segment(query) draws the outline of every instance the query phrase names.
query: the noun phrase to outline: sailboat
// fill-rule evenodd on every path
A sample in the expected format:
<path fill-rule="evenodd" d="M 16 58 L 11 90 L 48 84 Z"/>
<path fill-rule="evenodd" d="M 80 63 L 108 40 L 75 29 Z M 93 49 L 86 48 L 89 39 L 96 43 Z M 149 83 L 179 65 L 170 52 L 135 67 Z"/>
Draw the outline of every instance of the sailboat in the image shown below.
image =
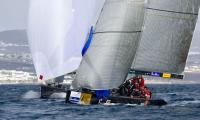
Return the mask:
<path fill-rule="evenodd" d="M 67 93 L 66 101 L 71 103 L 88 104 L 103 102 L 120 103 L 135 103 L 140 104 L 146 101 L 143 99 L 137 99 L 120 96 L 110 96 L 109 91 L 116 88 L 120 85 L 132 74 L 138 74 L 169 78 L 175 78 L 182 79 L 185 65 L 198 13 L 200 1 L 196 0 L 172 0 L 161 1 L 155 0 L 126 0 L 109 0 L 101 1 L 97 0 L 92 2 L 89 0 L 85 1 L 77 0 L 60 0 L 56 1 L 50 0 L 46 0 L 50 8 L 45 11 L 47 3 L 36 0 L 32 0 L 30 8 L 29 41 L 37 74 L 41 81 L 55 78 L 76 70 L 76 76 L 73 85 L 74 90 L 68 90 Z M 150 104 L 159 105 L 163 105 L 167 103 L 162 100 L 151 100 Z M 82 51 L 86 39 L 86 50 Z M 81 58 L 81 50 L 83 54 Z M 179 5 L 178 7 L 173 5 Z M 66 16 L 65 12 L 68 12 Z"/>

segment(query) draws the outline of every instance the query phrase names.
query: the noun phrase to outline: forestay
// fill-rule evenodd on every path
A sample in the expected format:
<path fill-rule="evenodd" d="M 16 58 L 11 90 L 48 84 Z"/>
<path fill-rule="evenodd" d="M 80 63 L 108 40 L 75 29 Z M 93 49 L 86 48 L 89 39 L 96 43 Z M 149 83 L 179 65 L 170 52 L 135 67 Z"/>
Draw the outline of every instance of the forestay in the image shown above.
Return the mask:
<path fill-rule="evenodd" d="M 195 26 L 196 21 L 200 2 L 199 0 L 149 0 L 149 4 L 147 8 L 146 7 L 146 12 L 143 32 L 134 61 L 132 66 L 135 70 L 148 71 L 176 73 L 182 73 L 184 70 L 187 57 L 192 38 L 193 33 Z"/>
<path fill-rule="evenodd" d="M 107 0 L 104 6 L 101 14 L 97 24 L 95 27 L 93 39 L 91 44 L 81 63 L 80 67 L 79 67 L 75 84 L 78 87 L 83 87 L 91 89 L 99 90 L 103 89 L 116 88 L 122 83 L 126 76 L 133 60 L 136 49 L 140 35 L 144 17 L 144 0 Z"/>
<path fill-rule="evenodd" d="M 31 0 L 30 3 L 28 30 L 29 42 L 34 63 L 35 68 L 38 76 L 43 76 L 42 78 L 46 80 L 60 76 L 73 71 L 79 66 L 82 57 L 81 55 L 81 51 L 91 26 L 95 24 L 99 15 L 105 0 Z"/>

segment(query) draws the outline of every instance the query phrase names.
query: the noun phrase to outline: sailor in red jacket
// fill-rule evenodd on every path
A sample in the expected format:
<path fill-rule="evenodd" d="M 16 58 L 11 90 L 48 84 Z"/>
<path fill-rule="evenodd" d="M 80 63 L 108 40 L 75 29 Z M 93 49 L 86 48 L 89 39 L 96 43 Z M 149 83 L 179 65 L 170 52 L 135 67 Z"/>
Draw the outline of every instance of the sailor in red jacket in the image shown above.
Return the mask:
<path fill-rule="evenodd" d="M 138 77 L 139 83 L 139 88 L 142 94 L 141 93 L 141 97 L 143 97 L 149 100 L 150 98 L 151 100 L 151 95 L 152 95 L 151 91 L 145 86 L 144 82 L 144 78 L 141 76 Z"/>
<path fill-rule="evenodd" d="M 136 97 L 140 97 L 144 98 L 148 100 L 151 98 L 151 91 L 145 86 L 144 79 L 141 75 L 136 75 L 136 76 L 130 79 L 125 81 L 120 87 L 119 91 L 120 95 L 129 96 Z"/>
<path fill-rule="evenodd" d="M 140 88 L 144 88 L 145 86 L 144 82 L 144 78 L 141 76 L 138 77 L 139 86 Z"/>
<path fill-rule="evenodd" d="M 150 90 L 145 86 L 145 87 L 140 89 L 142 93 L 142 95 L 140 95 L 146 99 L 146 100 L 150 100 L 152 96 L 152 94 Z"/>
<path fill-rule="evenodd" d="M 143 87 L 145 87 L 144 82 L 144 78 L 142 76 L 138 76 L 137 74 L 137 76 L 131 79 L 131 84 L 134 85 L 135 89 L 145 88 Z"/>
<path fill-rule="evenodd" d="M 143 75 L 136 75 L 135 77 L 131 79 L 131 82 L 133 86 L 133 90 L 132 88 L 131 91 L 133 96 L 143 97 L 148 100 L 151 99 L 151 94 L 152 94 L 150 90 L 145 86 L 144 79 L 142 76 Z"/>

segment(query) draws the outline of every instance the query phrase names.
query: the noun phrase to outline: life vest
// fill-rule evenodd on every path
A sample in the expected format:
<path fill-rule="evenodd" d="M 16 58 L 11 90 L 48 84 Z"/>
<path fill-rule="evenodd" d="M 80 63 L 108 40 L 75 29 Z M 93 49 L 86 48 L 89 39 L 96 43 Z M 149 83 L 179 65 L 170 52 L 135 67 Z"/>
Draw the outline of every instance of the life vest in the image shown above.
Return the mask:
<path fill-rule="evenodd" d="M 146 87 L 142 90 L 143 92 L 143 96 L 147 99 L 151 99 L 152 95 L 151 91 Z"/>
<path fill-rule="evenodd" d="M 133 89 L 139 89 L 140 85 L 139 84 L 139 79 L 138 78 L 134 78 L 131 80 L 131 84 L 134 85 L 135 88 Z"/>
<path fill-rule="evenodd" d="M 142 88 L 140 87 L 145 87 L 144 80 L 142 77 L 140 78 L 139 79 L 139 87 Z"/>
<path fill-rule="evenodd" d="M 131 95 L 136 96 L 143 97 L 147 99 L 150 99 L 151 97 L 151 92 L 146 86 L 145 88 L 144 78 L 142 77 L 135 77 L 131 79 L 126 81 L 120 88 L 120 94 L 123 95 L 129 96 Z"/>

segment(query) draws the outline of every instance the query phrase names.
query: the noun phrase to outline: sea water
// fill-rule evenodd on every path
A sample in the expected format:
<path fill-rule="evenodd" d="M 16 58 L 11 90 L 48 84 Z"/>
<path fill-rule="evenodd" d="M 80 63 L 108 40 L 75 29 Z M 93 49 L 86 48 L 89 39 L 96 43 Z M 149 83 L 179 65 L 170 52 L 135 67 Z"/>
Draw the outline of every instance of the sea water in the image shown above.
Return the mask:
<path fill-rule="evenodd" d="M 142 119 L 143 120 L 149 119 L 150 120 L 160 120 L 165 119 L 174 120 L 178 119 L 185 120 L 198 120 L 200 116 L 200 85 L 147 85 L 152 90 L 153 94 L 153 98 L 157 99 L 158 98 L 165 99 L 168 103 L 168 105 L 160 107 L 156 106 L 130 105 L 132 104 L 123 105 L 125 104 L 113 105 L 93 105 L 89 106 L 77 105 L 65 104 L 63 97 L 63 95 L 55 95 L 50 99 L 40 99 L 40 87 L 35 85 L 0 85 L 0 120 L 16 120 L 14 119 L 23 120 L 49 120 L 53 119 L 58 120 L 100 120 L 111 120 L 109 119 L 118 120 L 134 120 L 134 119 L 138 120 Z M 25 30 L 15 30 L 13 31 L 0 32 L 0 69 L 11 70 L 15 70 L 29 72 L 34 73 L 34 69 L 27 41 L 27 35 Z M 199 43 L 195 43 L 196 47 L 191 47 L 192 49 L 188 57 L 187 64 L 187 70 L 191 72 L 199 72 L 200 64 Z M 194 75 L 186 75 L 186 80 L 190 80 L 190 79 L 198 81 L 200 78 L 199 74 Z"/>
<path fill-rule="evenodd" d="M 53 119 L 58 120 L 116 120 L 147 120 L 145 119 L 154 120 L 177 120 L 195 120 L 199 119 L 200 115 L 200 85 L 147 85 L 152 90 L 153 94 L 153 98 L 157 99 L 161 98 L 167 101 L 168 105 L 160 107 L 156 106 L 133 105 L 129 104 L 104 105 L 90 105 L 86 106 L 84 105 L 66 104 L 63 98 L 40 99 L 40 87 L 36 85 L 0 85 L 0 120 L 11 120 L 15 119 L 24 120 L 49 120 Z"/>

